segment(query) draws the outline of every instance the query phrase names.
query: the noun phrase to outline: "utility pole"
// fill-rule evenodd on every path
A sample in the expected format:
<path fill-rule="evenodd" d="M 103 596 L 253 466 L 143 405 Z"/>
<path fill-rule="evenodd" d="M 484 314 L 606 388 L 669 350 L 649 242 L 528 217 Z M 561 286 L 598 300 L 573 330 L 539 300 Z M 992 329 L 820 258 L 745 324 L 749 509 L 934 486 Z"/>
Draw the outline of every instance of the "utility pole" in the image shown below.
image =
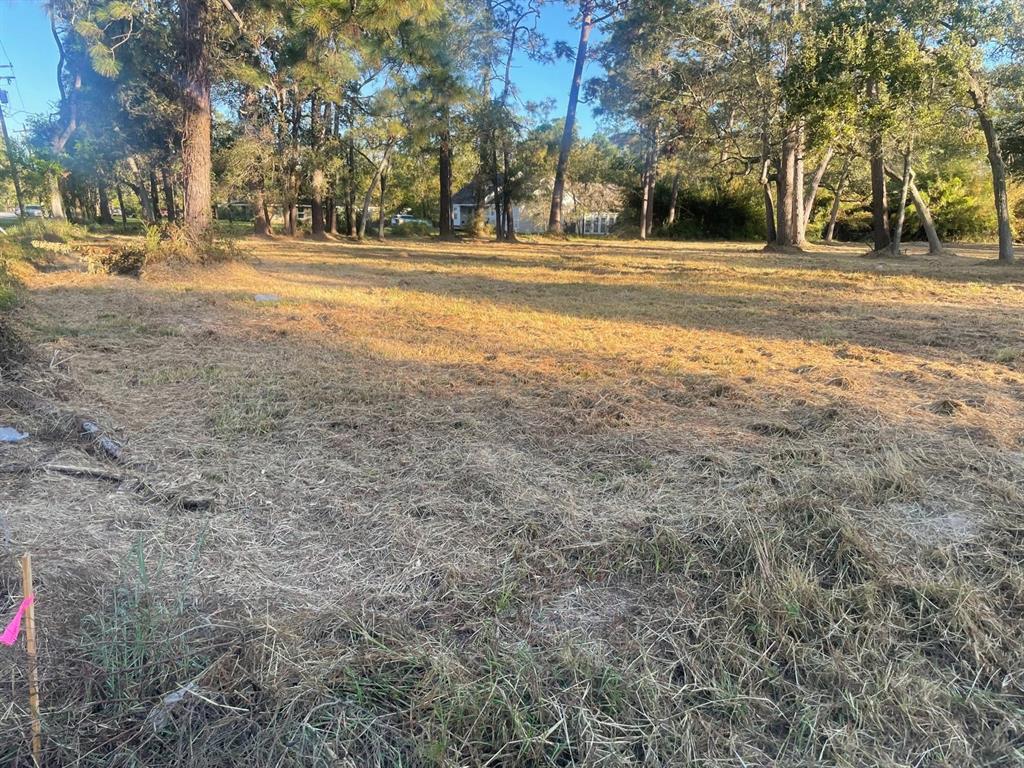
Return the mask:
<path fill-rule="evenodd" d="M 16 197 L 19 218 L 24 218 L 25 214 L 24 205 L 17 168 L 3 111 L 3 106 L 8 103 L 8 92 L 0 88 L 0 129 L 9 163 Z M 14 80 L 13 74 L 9 76 L 0 76 L 0 80 L 8 83 Z M 0 65 L 0 69 L 13 69 L 13 65 Z"/>

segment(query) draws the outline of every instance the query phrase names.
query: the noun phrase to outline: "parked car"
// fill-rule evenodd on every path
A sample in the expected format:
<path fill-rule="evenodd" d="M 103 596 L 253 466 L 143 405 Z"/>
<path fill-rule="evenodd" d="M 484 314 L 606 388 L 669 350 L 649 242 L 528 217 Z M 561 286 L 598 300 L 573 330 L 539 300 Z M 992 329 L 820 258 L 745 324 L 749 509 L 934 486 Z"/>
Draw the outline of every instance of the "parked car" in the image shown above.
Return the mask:
<path fill-rule="evenodd" d="M 45 218 L 45 212 L 42 206 L 38 205 L 26 205 L 24 208 L 24 216 L 28 218 Z"/>

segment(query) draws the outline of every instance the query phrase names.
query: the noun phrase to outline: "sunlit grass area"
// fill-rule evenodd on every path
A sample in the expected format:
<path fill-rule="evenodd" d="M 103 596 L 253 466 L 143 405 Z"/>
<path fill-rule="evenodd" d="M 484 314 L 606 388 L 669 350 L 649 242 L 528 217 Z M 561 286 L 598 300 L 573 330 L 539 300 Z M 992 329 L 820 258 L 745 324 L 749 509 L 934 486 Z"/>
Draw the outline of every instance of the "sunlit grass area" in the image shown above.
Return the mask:
<path fill-rule="evenodd" d="M 959 256 L 867 259 L 856 245 L 786 256 L 728 243 L 537 242 L 514 246 L 467 242 L 323 243 L 243 240 L 245 260 L 205 269 L 152 267 L 139 280 L 87 274 L 72 262 L 11 265 L 23 288 L 13 326 L 32 352 L 30 362 L 6 379 L 2 419 L 33 434 L 32 441 L 1 449 L 10 472 L 0 494 L 13 549 L 37 553 L 47 744 L 54 765 L 81 754 L 84 764 L 305 765 L 1008 765 L 1023 761 L 1024 496 L 1024 271 L 996 265 L 990 248 L 959 248 Z M 54 464 L 98 465 L 44 401 L 100 422 L 125 443 L 123 482 L 46 470 Z M 4 758 L 25 757 L 23 704 L 16 697 L 2 724 Z M 19 692 L 21 670 L 12 660 L 2 676 Z"/>

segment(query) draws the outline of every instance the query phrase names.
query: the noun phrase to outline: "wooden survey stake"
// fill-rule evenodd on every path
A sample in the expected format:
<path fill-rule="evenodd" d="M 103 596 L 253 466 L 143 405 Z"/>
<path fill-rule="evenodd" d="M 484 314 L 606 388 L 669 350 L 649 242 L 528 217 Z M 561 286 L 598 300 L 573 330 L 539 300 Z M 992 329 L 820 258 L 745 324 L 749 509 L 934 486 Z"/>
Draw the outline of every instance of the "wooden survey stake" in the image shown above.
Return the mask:
<path fill-rule="evenodd" d="M 39 686 L 34 615 L 34 598 L 27 606 L 24 617 L 25 621 L 25 633 L 28 662 L 29 706 L 31 718 L 32 742 L 32 752 L 34 761 L 37 767 L 42 766 L 41 749 L 41 727 L 39 701 Z M 34 595 L 32 574 L 31 557 L 30 553 L 24 553 L 21 558 L 23 597 Z"/>

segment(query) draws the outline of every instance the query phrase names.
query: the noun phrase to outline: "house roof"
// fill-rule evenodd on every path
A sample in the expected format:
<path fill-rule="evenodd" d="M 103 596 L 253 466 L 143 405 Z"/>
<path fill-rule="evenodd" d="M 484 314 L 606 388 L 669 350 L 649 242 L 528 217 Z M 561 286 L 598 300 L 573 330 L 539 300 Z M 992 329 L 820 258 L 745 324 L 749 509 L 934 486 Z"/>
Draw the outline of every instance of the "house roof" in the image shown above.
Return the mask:
<path fill-rule="evenodd" d="M 462 187 L 453 195 L 452 200 L 453 205 L 475 205 L 476 201 L 476 180 L 474 179 Z M 485 204 L 490 204 L 493 198 L 493 194 L 490 189 L 491 184 L 485 181 L 484 186 L 484 198 Z M 498 178 L 500 185 L 502 178 L 500 174 Z"/>

